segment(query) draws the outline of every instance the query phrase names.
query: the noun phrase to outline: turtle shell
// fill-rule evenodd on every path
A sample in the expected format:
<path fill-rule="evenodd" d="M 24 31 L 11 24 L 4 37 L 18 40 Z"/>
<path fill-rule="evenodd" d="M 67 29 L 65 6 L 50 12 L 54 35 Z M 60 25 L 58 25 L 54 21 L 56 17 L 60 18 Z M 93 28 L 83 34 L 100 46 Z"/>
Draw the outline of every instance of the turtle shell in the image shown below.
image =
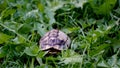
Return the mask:
<path fill-rule="evenodd" d="M 65 50 L 69 47 L 70 43 L 70 38 L 63 32 L 59 30 L 55 29 L 52 30 L 48 32 L 41 38 L 39 44 L 40 42 L 40 46 L 41 50 L 43 50 L 48 51 L 48 50 L 52 52 L 58 51 Z"/>

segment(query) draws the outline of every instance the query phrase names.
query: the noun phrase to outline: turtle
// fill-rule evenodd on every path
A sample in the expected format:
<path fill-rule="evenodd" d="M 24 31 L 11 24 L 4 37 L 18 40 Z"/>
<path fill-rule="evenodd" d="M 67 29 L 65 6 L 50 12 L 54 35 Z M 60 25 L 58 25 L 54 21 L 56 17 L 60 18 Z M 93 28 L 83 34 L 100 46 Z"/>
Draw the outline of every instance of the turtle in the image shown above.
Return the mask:
<path fill-rule="evenodd" d="M 65 33 L 57 29 L 53 29 L 49 31 L 40 39 L 39 43 L 40 47 L 40 49 L 43 51 L 48 51 L 48 53 L 55 54 L 62 51 L 63 50 L 69 49 L 68 48 L 70 45 L 71 40 L 70 39 Z"/>

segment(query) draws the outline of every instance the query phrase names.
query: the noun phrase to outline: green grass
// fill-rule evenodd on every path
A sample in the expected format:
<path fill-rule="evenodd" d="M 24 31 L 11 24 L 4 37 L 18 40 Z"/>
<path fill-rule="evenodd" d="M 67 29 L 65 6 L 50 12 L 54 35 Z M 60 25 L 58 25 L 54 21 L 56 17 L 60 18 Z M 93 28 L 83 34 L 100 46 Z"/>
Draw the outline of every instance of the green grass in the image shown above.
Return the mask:
<path fill-rule="evenodd" d="M 0 1 L 0 68 L 120 68 L 120 25 L 119 27 L 120 19 L 120 1 L 118 0 L 65 0 L 67 1 L 61 0 L 19 0 L 21 1 L 13 0 L 2 0 L 4 1 Z M 46 56 L 47 52 L 40 51 L 39 44 L 38 44 L 41 37 L 48 31 L 55 28 L 56 28 L 64 32 L 69 36 L 71 40 L 71 44 L 68 50 L 63 51 L 59 54 L 55 55 Z"/>

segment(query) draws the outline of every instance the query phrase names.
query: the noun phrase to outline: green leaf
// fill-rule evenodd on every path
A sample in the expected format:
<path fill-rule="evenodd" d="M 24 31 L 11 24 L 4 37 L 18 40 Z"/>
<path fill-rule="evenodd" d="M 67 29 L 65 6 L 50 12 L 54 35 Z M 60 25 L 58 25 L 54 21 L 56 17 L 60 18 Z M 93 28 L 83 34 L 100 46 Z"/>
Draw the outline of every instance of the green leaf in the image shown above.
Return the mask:
<path fill-rule="evenodd" d="M 6 0 L 2 0 L 4 1 L 0 2 L 0 13 L 7 7 L 7 3 Z"/>
<path fill-rule="evenodd" d="M 53 12 L 54 11 L 55 11 L 61 8 L 62 8 L 65 3 L 63 1 L 59 0 L 57 1 L 47 1 L 49 6 Z"/>
<path fill-rule="evenodd" d="M 109 60 L 108 58 L 108 63 L 111 67 L 115 67 L 115 66 L 117 62 L 117 55 L 113 55 Z"/>
<path fill-rule="evenodd" d="M 39 66 L 34 67 L 37 68 L 53 68 L 51 65 L 43 64 Z"/>
<path fill-rule="evenodd" d="M 7 46 L 4 46 L 0 47 L 0 58 L 1 58 L 5 57 L 8 53 L 8 47 Z"/>
<path fill-rule="evenodd" d="M 38 5 L 39 10 L 42 12 L 44 12 L 44 5 L 40 3 Z"/>
<path fill-rule="evenodd" d="M 43 58 L 44 58 L 47 53 L 48 55 L 48 52 L 40 51 L 38 55 L 37 54 L 36 58 L 39 64 L 43 64 L 42 59 Z"/>
<path fill-rule="evenodd" d="M 109 68 L 109 66 L 106 61 L 105 63 L 105 60 L 102 60 L 96 65 L 99 67 L 105 68 Z"/>
<path fill-rule="evenodd" d="M 94 56 L 99 55 L 104 52 L 105 48 L 109 47 L 111 45 L 107 44 L 103 44 L 97 47 L 95 47 L 95 49 L 90 51 L 90 56 Z"/>
<path fill-rule="evenodd" d="M 66 34 L 76 32 L 74 31 L 79 31 L 81 29 L 78 27 L 75 27 L 71 28 L 66 28 L 60 29 L 66 33 Z"/>
<path fill-rule="evenodd" d="M 114 50 L 114 52 L 118 50 L 119 47 L 120 49 L 120 40 L 118 40 L 114 39 L 114 41 L 112 38 L 112 44 L 111 45 L 113 46 Z"/>
<path fill-rule="evenodd" d="M 74 56 L 63 58 L 62 58 L 60 63 L 68 64 L 75 63 L 73 64 L 77 63 L 81 63 L 83 58 L 82 56 L 78 55 L 74 55 Z"/>
<path fill-rule="evenodd" d="M 56 22 L 54 17 L 55 13 L 48 8 L 46 8 L 45 12 L 47 17 L 49 21 L 49 25 L 51 25 Z"/>
<path fill-rule="evenodd" d="M 81 63 L 83 58 L 83 57 L 74 51 L 72 50 L 65 50 L 67 51 L 62 51 L 62 58 L 59 60 L 61 60 L 60 65 L 61 63 L 68 64 Z"/>
<path fill-rule="evenodd" d="M 3 33 L 0 33 L 0 44 L 7 42 L 8 40 L 12 38 L 13 37 Z"/>
<path fill-rule="evenodd" d="M 38 31 L 38 32 L 42 37 L 47 31 L 45 27 L 47 26 L 45 24 L 35 23 L 34 25 L 34 29 Z"/>
<path fill-rule="evenodd" d="M 29 47 L 26 47 L 24 51 L 27 55 L 32 56 L 37 56 L 39 51 L 40 51 L 39 47 L 37 45 L 33 45 Z"/>
<path fill-rule="evenodd" d="M 23 53 L 21 52 L 23 52 L 25 48 L 25 44 L 19 44 L 15 47 L 16 51 Z"/>
<path fill-rule="evenodd" d="M 3 11 L 2 12 L 1 14 L 2 16 L 1 15 L 2 19 L 3 20 L 8 17 L 9 19 L 10 17 L 8 16 L 10 16 L 15 13 L 16 10 L 11 8 L 7 8 Z"/>
<path fill-rule="evenodd" d="M 91 5 L 92 5 L 93 11 L 97 14 L 101 14 L 108 15 L 111 11 L 115 5 L 115 4 L 117 0 L 103 0 L 99 1 L 95 0 L 89 0 Z M 98 5 L 98 3 L 99 3 L 99 4 Z"/>
<path fill-rule="evenodd" d="M 72 2 L 74 3 L 75 7 L 79 8 L 79 7 L 83 8 L 83 4 L 87 2 L 87 0 L 80 0 Z"/>
<path fill-rule="evenodd" d="M 23 34 L 29 33 L 32 29 L 32 26 L 29 24 L 24 24 L 20 27 L 22 28 L 19 28 L 18 32 L 19 32 Z"/>
<path fill-rule="evenodd" d="M 119 14 L 120 14 L 120 8 L 118 8 L 114 11 Z"/>
<path fill-rule="evenodd" d="M 13 40 L 15 44 L 25 43 L 25 39 L 21 37 L 15 37 Z"/>

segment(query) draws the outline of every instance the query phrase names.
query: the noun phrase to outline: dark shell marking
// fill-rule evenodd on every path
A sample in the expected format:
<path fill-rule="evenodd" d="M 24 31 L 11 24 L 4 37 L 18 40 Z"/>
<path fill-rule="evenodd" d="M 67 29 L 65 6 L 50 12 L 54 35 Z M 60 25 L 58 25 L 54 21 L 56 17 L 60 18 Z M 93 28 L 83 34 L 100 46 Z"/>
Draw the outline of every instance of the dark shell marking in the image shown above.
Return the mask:
<path fill-rule="evenodd" d="M 59 30 L 54 29 L 50 31 L 45 34 L 45 36 L 43 36 L 40 40 L 40 44 L 41 50 L 47 50 L 51 49 L 62 50 L 67 49 L 70 44 L 70 39 L 66 34 Z"/>

